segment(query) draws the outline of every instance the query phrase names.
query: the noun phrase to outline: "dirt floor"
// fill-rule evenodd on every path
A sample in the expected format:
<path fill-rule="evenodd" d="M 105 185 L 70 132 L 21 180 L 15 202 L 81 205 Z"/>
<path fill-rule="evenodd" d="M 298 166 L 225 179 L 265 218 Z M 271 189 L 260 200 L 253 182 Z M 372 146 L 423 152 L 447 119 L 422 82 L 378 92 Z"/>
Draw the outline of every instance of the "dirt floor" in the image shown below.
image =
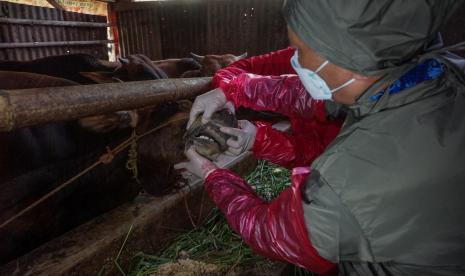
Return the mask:
<path fill-rule="evenodd" d="M 285 264 L 270 262 L 268 264 L 246 269 L 242 267 L 232 267 L 225 270 L 225 269 L 213 264 L 209 264 L 202 262 L 189 259 L 185 259 L 183 260 L 178 260 L 177 262 L 167 263 L 160 266 L 149 275 L 166 276 L 236 276 L 243 275 L 258 276 L 281 275 L 280 271 L 284 271 Z"/>

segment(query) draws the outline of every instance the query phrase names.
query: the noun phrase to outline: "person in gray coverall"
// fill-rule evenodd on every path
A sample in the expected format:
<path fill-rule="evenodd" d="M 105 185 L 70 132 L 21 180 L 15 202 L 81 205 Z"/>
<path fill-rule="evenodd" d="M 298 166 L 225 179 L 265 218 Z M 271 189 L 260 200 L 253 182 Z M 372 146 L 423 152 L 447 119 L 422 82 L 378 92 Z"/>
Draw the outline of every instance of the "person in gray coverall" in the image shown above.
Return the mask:
<path fill-rule="evenodd" d="M 446 48 L 442 46 L 438 32 L 462 0 L 287 0 L 282 10 L 288 25 L 290 43 L 297 49 L 291 63 L 312 98 L 326 101 L 327 111 L 332 113 L 345 108 L 347 117 L 339 135 L 311 165 L 311 171 L 307 176 L 293 179 L 293 186 L 271 203 L 259 202 L 239 177 L 216 166 L 193 151 L 186 152 L 190 162 L 183 167 L 204 178 L 207 191 L 226 216 L 233 227 L 251 247 L 261 254 L 295 263 L 319 273 L 350 275 L 465 275 L 465 61 L 449 52 L 463 45 Z M 198 110 L 210 100 L 205 97 L 195 102 L 194 107 Z M 302 220 L 305 231 L 300 231 L 298 220 Z M 221 102 L 218 109 L 225 105 Z"/>

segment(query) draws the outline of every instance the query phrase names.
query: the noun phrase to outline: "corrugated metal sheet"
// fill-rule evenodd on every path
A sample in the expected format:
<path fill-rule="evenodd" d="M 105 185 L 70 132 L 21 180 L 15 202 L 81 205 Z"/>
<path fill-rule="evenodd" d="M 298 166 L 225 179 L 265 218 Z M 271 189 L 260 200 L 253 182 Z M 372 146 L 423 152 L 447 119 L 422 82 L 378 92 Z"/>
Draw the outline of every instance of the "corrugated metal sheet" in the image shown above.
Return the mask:
<path fill-rule="evenodd" d="M 158 10 L 154 9 L 149 9 L 137 11 L 131 10 L 122 12 L 117 14 L 117 18 L 120 41 L 121 52 L 122 56 L 126 56 L 132 53 L 143 53 L 149 56 L 161 56 L 161 41 L 159 35 L 160 31 L 160 27 L 158 14 Z"/>
<path fill-rule="evenodd" d="M 120 2 L 115 6 L 119 20 L 122 54 L 127 55 L 137 53 L 143 53 L 154 59 L 177 57 L 186 57 L 190 51 L 200 54 L 217 53 L 230 53 L 239 54 L 247 50 L 250 56 L 286 47 L 288 45 L 285 22 L 281 14 L 282 0 L 169 0 L 171 1 L 130 3 Z M 465 40 L 465 34 L 460 27 L 465 21 L 465 3 L 452 18 L 442 32 L 445 36 L 446 45 Z"/>
<path fill-rule="evenodd" d="M 227 53 L 240 54 L 246 51 L 251 55 L 260 54 L 288 46 L 285 23 L 280 13 L 283 0 L 219 0 L 211 1 L 205 0 L 191 1 L 173 0 L 162 2 L 147 2 L 116 5 L 122 56 L 138 53 L 146 54 L 153 59 L 184 57 L 193 52 L 200 54 L 220 54 Z"/>
<path fill-rule="evenodd" d="M 56 26 L 32 25 L 0 23 L 0 43 L 31 42 L 83 41 L 96 40 L 107 40 L 107 28 Z M 67 12 L 54 9 L 24 5 L 0 1 L 0 17 L 5 18 L 31 19 L 50 20 L 106 23 L 106 17 Z M 100 45 L 58 46 L 13 48 L 0 49 L 0 59 L 5 60 L 16 60 L 20 61 L 29 60 L 52 55 L 57 55 L 71 53 L 88 53 L 104 59 L 108 59 L 108 52 L 107 45 L 99 44 Z"/>

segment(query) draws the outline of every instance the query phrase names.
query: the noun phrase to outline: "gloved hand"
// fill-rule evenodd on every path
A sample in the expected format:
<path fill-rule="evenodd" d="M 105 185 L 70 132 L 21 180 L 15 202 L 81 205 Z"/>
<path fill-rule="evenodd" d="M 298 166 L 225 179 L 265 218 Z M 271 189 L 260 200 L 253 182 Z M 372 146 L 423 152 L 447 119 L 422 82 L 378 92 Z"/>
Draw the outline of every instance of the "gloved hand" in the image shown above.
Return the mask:
<path fill-rule="evenodd" d="M 209 174 L 218 168 L 214 163 L 203 157 L 197 153 L 193 147 L 190 147 L 185 153 L 185 154 L 189 161 L 187 162 L 182 162 L 174 165 L 174 168 L 178 170 L 181 169 L 185 169 L 195 175 L 201 178 L 201 179 L 205 179 Z"/>
<path fill-rule="evenodd" d="M 215 89 L 210 91 L 197 97 L 196 98 L 192 106 L 188 123 L 186 128 L 188 129 L 195 120 L 199 114 L 203 113 L 202 118 L 202 122 L 203 124 L 207 123 L 210 119 L 213 113 L 219 110 L 224 109 L 229 109 L 234 114 L 234 106 L 232 102 L 228 102 L 223 92 L 219 87 Z"/>
<path fill-rule="evenodd" d="M 221 127 L 220 130 L 225 133 L 237 137 L 235 138 L 231 138 L 226 141 L 226 143 L 229 147 L 225 154 L 232 155 L 239 155 L 244 152 L 252 149 L 257 131 L 257 127 L 252 123 L 246 120 L 239 120 L 238 122 L 239 128 Z"/>

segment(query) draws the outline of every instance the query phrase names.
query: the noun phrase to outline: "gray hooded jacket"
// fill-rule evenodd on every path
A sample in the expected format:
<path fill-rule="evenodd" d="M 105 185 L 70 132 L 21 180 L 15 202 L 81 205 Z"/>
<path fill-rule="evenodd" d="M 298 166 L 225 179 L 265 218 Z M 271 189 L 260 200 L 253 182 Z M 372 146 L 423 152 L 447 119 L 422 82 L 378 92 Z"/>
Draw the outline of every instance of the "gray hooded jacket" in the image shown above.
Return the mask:
<path fill-rule="evenodd" d="M 446 0 L 333 0 L 329 1 L 311 0 L 287 0 L 284 6 L 284 15 L 291 29 L 312 48 L 331 62 L 350 70 L 364 74 L 381 74 L 385 77 L 367 90 L 349 110 L 348 117 L 338 137 L 312 165 L 313 171 L 306 183 L 303 206 L 309 238 L 322 257 L 339 264 L 340 273 L 344 275 L 465 275 L 465 73 L 459 65 L 465 62 L 447 54 L 426 50 L 447 18 L 462 1 Z M 370 98 L 378 92 L 380 83 L 391 83 L 428 58 L 434 58 L 444 65 L 444 73 L 438 78 L 421 82 L 396 94 L 386 93 L 375 102 Z"/>

